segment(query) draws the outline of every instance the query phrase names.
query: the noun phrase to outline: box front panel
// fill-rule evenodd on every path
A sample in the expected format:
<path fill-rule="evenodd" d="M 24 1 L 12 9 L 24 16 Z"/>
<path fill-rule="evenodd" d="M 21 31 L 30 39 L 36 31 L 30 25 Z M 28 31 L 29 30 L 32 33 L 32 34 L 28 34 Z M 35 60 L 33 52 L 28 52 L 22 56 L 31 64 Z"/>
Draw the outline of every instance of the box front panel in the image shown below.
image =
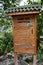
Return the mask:
<path fill-rule="evenodd" d="M 28 20 L 22 19 L 24 20 L 18 19 L 20 20 L 15 20 L 14 27 L 14 42 L 15 52 L 23 53 L 27 53 L 34 54 L 35 52 L 35 34 L 34 30 L 35 32 L 34 25 L 34 19 L 32 18 L 30 19 L 26 19 Z"/>

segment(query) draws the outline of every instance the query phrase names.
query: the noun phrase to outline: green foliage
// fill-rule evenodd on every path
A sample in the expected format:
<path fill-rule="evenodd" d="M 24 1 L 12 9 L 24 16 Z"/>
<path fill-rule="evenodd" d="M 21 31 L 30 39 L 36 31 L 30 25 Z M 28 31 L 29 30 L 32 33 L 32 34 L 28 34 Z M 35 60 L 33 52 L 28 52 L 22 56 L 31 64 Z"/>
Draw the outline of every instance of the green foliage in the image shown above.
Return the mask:
<path fill-rule="evenodd" d="M 10 52 L 11 51 L 13 47 L 12 40 L 12 21 L 11 23 L 12 18 L 7 16 L 4 12 L 3 10 L 3 13 L 1 14 L 3 14 L 0 18 L 0 55 L 4 54 L 6 52 Z"/>
<path fill-rule="evenodd" d="M 4 9 L 7 9 L 9 7 L 13 7 L 17 5 L 18 5 L 18 3 L 22 0 L 1 0 L 4 1 Z"/>
<path fill-rule="evenodd" d="M 6 50 L 6 52 L 10 52 L 11 51 L 13 46 L 12 41 L 12 34 L 10 33 L 4 32 L 3 37 L 0 38 L 0 47 L 1 53 L 4 53 Z"/>
<path fill-rule="evenodd" d="M 5 52 L 9 52 L 13 49 L 12 38 L 12 21 L 11 23 L 12 19 L 9 15 L 8 17 L 4 11 L 4 9 L 8 8 L 9 7 L 11 7 L 15 5 L 16 7 L 15 3 L 16 4 L 21 0 L 10 0 L 12 1 L 8 0 L 1 0 L 4 1 L 4 8 L 2 11 L 2 15 L 0 15 L 0 55 L 4 53 Z"/>
<path fill-rule="evenodd" d="M 40 44 L 39 44 L 41 40 L 40 41 L 40 37 L 43 33 L 42 31 L 43 29 L 43 12 L 41 12 L 37 17 L 37 46 L 38 44 L 37 48 L 39 46 L 40 49 Z"/>
<path fill-rule="evenodd" d="M 43 0 L 41 0 L 41 4 L 43 5 Z"/>
<path fill-rule="evenodd" d="M 29 2 L 27 3 L 31 5 L 32 4 L 41 4 L 41 0 L 35 0 L 37 1 L 33 0 L 26 0 Z"/>
<path fill-rule="evenodd" d="M 13 45 L 12 45 L 12 36 L 11 33 L 4 33 L 4 39 L 3 39 L 4 44 L 6 44 L 5 48 L 7 49 L 7 51 L 10 51 L 9 49 L 11 49 Z M 8 49 L 8 48 L 10 48 Z M 5 49 L 4 49 L 5 50 Z"/>

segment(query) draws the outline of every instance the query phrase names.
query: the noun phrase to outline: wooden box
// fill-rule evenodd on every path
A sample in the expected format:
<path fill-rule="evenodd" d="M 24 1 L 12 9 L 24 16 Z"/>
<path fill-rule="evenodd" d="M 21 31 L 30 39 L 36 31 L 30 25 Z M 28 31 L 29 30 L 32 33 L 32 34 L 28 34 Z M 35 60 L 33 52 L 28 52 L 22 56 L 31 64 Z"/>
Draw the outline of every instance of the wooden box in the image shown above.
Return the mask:
<path fill-rule="evenodd" d="M 10 8 L 9 7 L 6 11 L 8 15 L 12 16 L 12 30 L 13 38 L 14 52 L 17 53 L 25 53 L 32 54 L 36 54 L 37 44 L 37 40 L 36 42 L 37 38 L 37 32 L 36 34 L 37 29 L 36 31 L 37 28 L 36 25 L 37 27 L 36 22 L 37 22 L 36 15 L 39 14 L 41 7 L 41 5 L 34 5 L 28 6 L 30 5 L 26 6 L 22 6 Z"/>

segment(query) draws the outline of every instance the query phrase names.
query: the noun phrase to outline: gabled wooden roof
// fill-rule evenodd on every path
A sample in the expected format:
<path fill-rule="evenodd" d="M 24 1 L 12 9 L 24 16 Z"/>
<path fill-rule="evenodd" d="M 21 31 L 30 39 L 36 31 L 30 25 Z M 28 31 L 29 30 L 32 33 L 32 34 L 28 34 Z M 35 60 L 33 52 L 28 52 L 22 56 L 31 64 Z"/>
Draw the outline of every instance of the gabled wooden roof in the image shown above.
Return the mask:
<path fill-rule="evenodd" d="M 13 15 L 17 15 L 30 14 L 38 14 L 39 13 L 41 9 L 41 5 L 37 4 L 39 5 L 31 5 L 21 6 L 9 8 L 5 11 L 8 15 L 12 16 Z"/>

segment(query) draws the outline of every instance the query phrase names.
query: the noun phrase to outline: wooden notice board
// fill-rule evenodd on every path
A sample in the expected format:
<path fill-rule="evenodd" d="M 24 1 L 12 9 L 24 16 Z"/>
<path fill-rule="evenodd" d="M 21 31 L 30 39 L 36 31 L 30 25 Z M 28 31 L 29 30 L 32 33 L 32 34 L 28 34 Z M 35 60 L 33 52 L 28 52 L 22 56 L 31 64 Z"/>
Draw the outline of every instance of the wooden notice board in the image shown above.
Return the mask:
<path fill-rule="evenodd" d="M 39 14 L 39 13 L 41 9 L 41 5 L 39 5 L 35 4 L 37 5 L 32 5 L 20 6 L 9 8 L 6 10 L 6 13 L 11 16 L 12 16 L 12 31 L 13 39 L 14 53 L 14 58 L 15 64 L 13 65 L 18 65 L 18 59 L 17 54 L 20 53 L 33 54 L 34 56 L 33 61 L 33 65 L 37 65 L 36 62 L 36 53 L 37 49 L 36 51 L 37 45 L 37 40 L 36 42 L 37 38 L 37 32 L 36 34 L 37 29 L 36 31 L 37 27 L 36 28 L 37 25 L 36 24 L 37 22 L 36 15 Z"/>
<path fill-rule="evenodd" d="M 15 52 L 21 53 L 25 53 L 36 54 L 36 22 L 35 24 L 36 20 L 35 15 L 22 15 L 24 16 L 21 15 L 19 16 L 13 17 L 13 25 L 12 23 L 13 29 L 13 36 L 14 44 L 14 48 Z"/>

